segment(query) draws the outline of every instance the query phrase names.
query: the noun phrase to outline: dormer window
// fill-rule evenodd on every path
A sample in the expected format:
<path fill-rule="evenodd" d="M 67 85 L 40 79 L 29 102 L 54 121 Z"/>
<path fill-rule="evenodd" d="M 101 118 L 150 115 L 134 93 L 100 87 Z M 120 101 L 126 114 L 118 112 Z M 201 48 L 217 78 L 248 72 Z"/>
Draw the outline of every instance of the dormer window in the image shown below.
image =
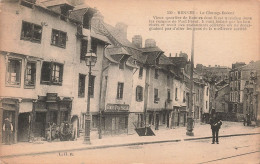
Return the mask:
<path fill-rule="evenodd" d="M 88 29 L 90 29 L 91 21 L 92 16 L 93 18 L 93 11 L 89 10 L 85 13 L 83 20 L 83 28 Z"/>

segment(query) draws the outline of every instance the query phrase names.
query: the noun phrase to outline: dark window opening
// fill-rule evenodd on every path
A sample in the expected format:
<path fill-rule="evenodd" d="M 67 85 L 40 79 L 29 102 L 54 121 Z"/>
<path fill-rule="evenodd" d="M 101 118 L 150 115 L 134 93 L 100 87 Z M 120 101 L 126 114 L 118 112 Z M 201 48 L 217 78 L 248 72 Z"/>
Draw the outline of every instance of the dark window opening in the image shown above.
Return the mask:
<path fill-rule="evenodd" d="M 85 56 L 87 53 L 88 48 L 87 50 L 88 47 L 88 41 L 87 40 L 83 40 L 82 38 L 81 43 L 81 47 L 80 58 L 81 60 L 85 60 Z"/>
<path fill-rule="evenodd" d="M 175 91 L 175 100 L 178 101 L 178 88 L 176 88 Z"/>
<path fill-rule="evenodd" d="M 57 30 L 53 29 L 52 32 L 51 44 L 55 46 L 61 47 L 64 48 L 66 47 L 67 34 L 68 33 Z"/>
<path fill-rule="evenodd" d="M 125 65 L 125 62 L 124 61 L 120 61 L 119 65 L 119 69 L 124 69 Z"/>
<path fill-rule="evenodd" d="M 186 94 L 184 90 L 183 95 L 183 101 L 185 104 L 186 100 Z"/>
<path fill-rule="evenodd" d="M 123 93 L 124 83 L 118 83 L 117 92 L 117 99 L 122 99 L 123 97 Z"/>
<path fill-rule="evenodd" d="M 86 12 L 83 18 L 83 28 L 88 29 L 90 29 L 91 21 L 92 16 L 93 18 L 93 14 L 90 10 Z"/>
<path fill-rule="evenodd" d="M 91 42 L 91 49 L 93 53 L 97 54 L 98 40 L 93 38 L 90 39 L 92 39 Z"/>
<path fill-rule="evenodd" d="M 140 67 L 139 72 L 139 77 L 142 77 L 143 75 L 143 67 Z"/>
<path fill-rule="evenodd" d="M 94 95 L 94 90 L 95 80 L 95 76 L 91 75 L 89 81 L 89 94 L 93 99 Z"/>
<path fill-rule="evenodd" d="M 98 128 L 98 116 L 96 115 L 92 115 L 92 128 Z"/>
<path fill-rule="evenodd" d="M 159 75 L 159 70 L 157 69 L 155 69 L 155 76 L 154 74 L 155 79 L 158 79 Z"/>
<path fill-rule="evenodd" d="M 63 65 L 61 64 L 50 62 L 43 62 L 42 66 L 41 77 L 41 83 L 44 84 L 48 84 L 61 85 L 62 83 L 63 69 Z"/>
<path fill-rule="evenodd" d="M 56 111 L 50 111 L 49 114 L 50 118 L 50 122 L 53 123 L 55 123 L 57 125 L 58 112 Z"/>
<path fill-rule="evenodd" d="M 171 96 L 170 89 L 168 89 L 167 92 L 167 99 L 168 101 L 171 100 Z"/>
<path fill-rule="evenodd" d="M 28 40 L 34 42 L 40 43 L 41 42 L 42 32 L 42 26 L 27 22 L 23 21 L 22 24 L 21 40 Z"/>
<path fill-rule="evenodd" d="M 25 86 L 35 86 L 36 78 L 36 63 L 34 62 L 27 62 L 25 73 Z"/>
<path fill-rule="evenodd" d="M 143 101 L 143 87 L 139 86 L 137 86 L 136 89 L 136 101 L 141 102 L 139 101 Z"/>
<path fill-rule="evenodd" d="M 159 93 L 157 88 L 154 88 L 154 103 L 158 103 L 159 99 Z"/>
<path fill-rule="evenodd" d="M 86 75 L 80 74 L 79 73 L 79 77 L 78 92 L 78 97 L 85 97 L 85 81 Z"/>
<path fill-rule="evenodd" d="M 8 62 L 7 80 L 7 84 L 10 85 L 20 85 L 21 73 L 21 60 L 17 59 L 9 59 Z"/>

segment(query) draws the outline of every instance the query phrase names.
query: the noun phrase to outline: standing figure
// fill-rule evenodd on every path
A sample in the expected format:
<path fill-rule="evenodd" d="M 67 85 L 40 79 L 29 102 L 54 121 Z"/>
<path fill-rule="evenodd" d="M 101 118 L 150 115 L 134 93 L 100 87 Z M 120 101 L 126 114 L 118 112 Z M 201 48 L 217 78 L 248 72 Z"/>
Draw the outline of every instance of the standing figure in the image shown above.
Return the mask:
<path fill-rule="evenodd" d="M 215 142 L 215 140 L 217 144 L 219 144 L 218 135 L 219 134 L 219 130 L 222 124 L 221 120 L 217 118 L 215 112 L 212 116 L 212 118 L 210 118 L 210 123 L 212 131 L 212 144 L 216 143 Z"/>
<path fill-rule="evenodd" d="M 10 145 L 11 143 L 11 135 L 13 131 L 13 126 L 9 119 L 10 118 L 6 118 L 4 121 L 3 130 L 5 134 L 4 140 L 5 138 L 5 144 L 6 144 Z"/>

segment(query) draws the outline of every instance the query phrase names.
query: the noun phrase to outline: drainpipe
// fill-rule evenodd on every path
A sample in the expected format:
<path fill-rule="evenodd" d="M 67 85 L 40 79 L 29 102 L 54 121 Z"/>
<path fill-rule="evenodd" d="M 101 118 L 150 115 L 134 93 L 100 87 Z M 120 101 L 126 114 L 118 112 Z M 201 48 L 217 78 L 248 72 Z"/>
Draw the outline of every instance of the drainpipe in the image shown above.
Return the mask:
<path fill-rule="evenodd" d="M 100 88 L 99 103 L 99 130 L 98 128 L 99 139 L 102 139 L 102 114 L 101 103 L 100 103 L 102 95 L 102 90 L 103 74 L 104 70 L 103 67 L 103 63 L 105 55 L 105 51 L 106 47 L 110 44 L 106 44 L 104 47 L 103 52 L 103 56 L 101 64 L 102 67 L 101 68 L 100 83 Z"/>

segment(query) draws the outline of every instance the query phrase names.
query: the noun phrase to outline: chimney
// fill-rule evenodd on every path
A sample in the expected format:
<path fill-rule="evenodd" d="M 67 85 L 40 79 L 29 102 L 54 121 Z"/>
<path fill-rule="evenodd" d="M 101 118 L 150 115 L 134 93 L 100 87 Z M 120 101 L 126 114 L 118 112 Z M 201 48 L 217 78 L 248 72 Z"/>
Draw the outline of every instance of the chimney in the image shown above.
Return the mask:
<path fill-rule="evenodd" d="M 171 57 L 171 53 L 169 53 L 169 57 Z"/>
<path fill-rule="evenodd" d="M 145 42 L 145 48 L 147 48 L 156 47 L 156 43 L 154 39 L 146 39 Z"/>
<path fill-rule="evenodd" d="M 175 57 L 178 57 L 178 53 L 177 54 L 176 52 Z"/>
<path fill-rule="evenodd" d="M 138 48 L 142 48 L 142 36 L 140 35 L 134 35 L 132 39 L 132 44 L 133 44 Z"/>
<path fill-rule="evenodd" d="M 98 26 L 100 22 L 104 22 L 104 17 L 98 10 L 93 16 L 91 20 L 91 25 L 95 27 L 99 27 Z"/>
<path fill-rule="evenodd" d="M 123 37 L 127 38 L 127 27 L 128 27 L 125 23 L 119 22 L 115 25 L 115 27 Z"/>

